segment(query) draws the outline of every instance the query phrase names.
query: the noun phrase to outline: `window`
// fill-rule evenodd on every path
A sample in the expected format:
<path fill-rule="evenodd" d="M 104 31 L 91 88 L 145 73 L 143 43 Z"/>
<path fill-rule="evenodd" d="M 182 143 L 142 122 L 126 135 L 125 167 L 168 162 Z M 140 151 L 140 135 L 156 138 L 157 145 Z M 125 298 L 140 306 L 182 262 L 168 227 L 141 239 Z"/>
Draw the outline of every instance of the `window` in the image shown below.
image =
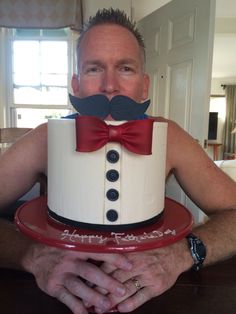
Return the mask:
<path fill-rule="evenodd" d="M 219 117 L 223 122 L 225 121 L 226 111 L 226 100 L 224 95 L 212 95 L 210 98 L 210 112 L 217 112 L 219 113 Z"/>
<path fill-rule="evenodd" d="M 222 143 L 223 137 L 223 132 L 225 120 L 226 112 L 226 101 L 225 96 L 212 95 L 210 98 L 210 112 L 211 112 L 217 113 L 217 137 L 215 140 L 220 143 Z"/>
<path fill-rule="evenodd" d="M 46 122 L 48 118 L 57 118 L 68 115 L 71 111 L 71 107 L 68 103 L 68 91 L 70 84 L 72 64 L 72 59 L 69 52 L 73 51 L 73 42 L 71 33 L 72 31 L 68 29 L 14 29 L 12 32 L 12 53 L 11 72 L 12 88 L 11 99 L 9 99 L 10 122 L 11 126 L 26 127 L 34 127 L 41 123 Z"/>

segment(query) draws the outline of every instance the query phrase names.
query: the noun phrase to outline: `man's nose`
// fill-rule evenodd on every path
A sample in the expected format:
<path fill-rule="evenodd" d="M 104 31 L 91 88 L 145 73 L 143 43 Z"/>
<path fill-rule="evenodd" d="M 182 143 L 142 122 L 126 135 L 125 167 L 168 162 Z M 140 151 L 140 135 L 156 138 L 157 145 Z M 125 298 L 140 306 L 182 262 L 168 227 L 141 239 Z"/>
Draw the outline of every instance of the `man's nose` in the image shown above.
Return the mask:
<path fill-rule="evenodd" d="M 104 72 L 103 75 L 101 83 L 101 92 L 105 94 L 109 97 L 109 96 L 113 96 L 119 93 L 119 84 L 118 80 L 117 75 L 115 72 L 115 71 L 108 70 Z"/>

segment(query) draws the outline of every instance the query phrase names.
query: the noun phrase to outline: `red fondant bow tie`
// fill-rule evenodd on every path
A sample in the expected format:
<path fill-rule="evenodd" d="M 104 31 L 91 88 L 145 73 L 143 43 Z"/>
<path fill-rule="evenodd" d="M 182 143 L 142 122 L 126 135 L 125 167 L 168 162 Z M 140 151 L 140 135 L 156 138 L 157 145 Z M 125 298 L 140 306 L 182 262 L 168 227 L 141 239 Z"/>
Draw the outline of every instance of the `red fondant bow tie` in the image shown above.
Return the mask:
<path fill-rule="evenodd" d="M 137 154 L 146 155 L 150 155 L 152 152 L 152 141 L 153 119 L 149 119 L 130 121 L 124 123 L 119 125 L 108 125 L 102 120 L 95 117 L 87 116 L 76 116 L 76 150 L 80 152 L 89 152 L 94 151 L 99 149 L 109 142 L 118 142 L 130 151 Z"/>

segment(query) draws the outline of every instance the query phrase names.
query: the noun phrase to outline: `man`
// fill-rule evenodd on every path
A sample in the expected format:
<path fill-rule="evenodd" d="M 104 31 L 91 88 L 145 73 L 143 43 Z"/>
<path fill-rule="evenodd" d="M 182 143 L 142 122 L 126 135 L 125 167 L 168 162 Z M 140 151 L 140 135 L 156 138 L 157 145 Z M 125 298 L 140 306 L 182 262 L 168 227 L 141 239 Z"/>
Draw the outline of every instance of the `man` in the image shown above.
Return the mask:
<path fill-rule="evenodd" d="M 207 223 L 194 229 L 193 234 L 199 238 L 184 239 L 167 247 L 141 252 L 121 254 L 93 254 L 65 251 L 35 243 L 18 233 L 13 226 L 3 223 L 0 227 L 1 236 L 0 259 L 1 265 L 25 270 L 32 273 L 41 289 L 63 302 L 75 313 L 87 313 L 87 307 L 94 306 L 97 313 L 102 313 L 117 305 L 120 312 L 130 312 L 150 299 L 163 293 L 174 284 L 179 275 L 192 267 L 199 268 L 204 260 L 204 266 L 229 257 L 236 253 L 236 235 L 234 228 L 236 221 L 236 184 L 214 165 L 194 139 L 173 122 L 168 121 L 168 129 L 166 179 L 172 172 L 185 191 L 197 205 L 203 209 L 210 218 Z M 140 35 L 123 13 L 111 9 L 99 12 L 86 27 L 78 44 L 78 74 L 72 77 L 72 86 L 75 96 L 84 97 L 96 94 L 105 94 L 109 99 L 120 94 L 128 96 L 138 102 L 144 101 L 148 96 L 149 79 L 144 70 L 144 47 Z M 47 173 L 47 125 L 42 125 L 16 143 L 0 160 L 1 185 L 0 198 L 1 208 L 5 208 L 33 185 L 39 173 Z M 203 251 L 199 259 L 196 251 L 190 251 L 188 241 L 196 241 Z M 87 259 L 103 261 L 100 268 Z M 10 247 L 9 243 L 14 243 L 14 247 Z M 7 238 L 7 244 L 3 241 Z"/>

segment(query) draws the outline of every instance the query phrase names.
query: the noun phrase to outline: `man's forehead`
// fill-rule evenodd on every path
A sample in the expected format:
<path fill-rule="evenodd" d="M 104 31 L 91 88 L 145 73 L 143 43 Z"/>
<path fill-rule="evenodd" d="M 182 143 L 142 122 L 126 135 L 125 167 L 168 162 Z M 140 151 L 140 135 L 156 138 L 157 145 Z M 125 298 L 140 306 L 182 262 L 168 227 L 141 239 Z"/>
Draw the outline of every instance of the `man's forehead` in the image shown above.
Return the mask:
<path fill-rule="evenodd" d="M 90 37 L 95 37 L 95 39 L 104 39 L 104 36 L 111 36 L 114 38 L 122 38 L 122 36 L 133 38 L 136 43 L 138 44 L 137 40 L 133 33 L 125 27 L 124 26 L 112 23 L 105 23 L 103 24 L 95 25 L 93 26 L 83 34 L 83 39 L 82 37 L 81 43 L 90 39 Z"/>
<path fill-rule="evenodd" d="M 78 55 L 78 62 L 81 63 L 81 56 L 85 62 L 86 58 L 88 60 L 92 55 L 92 59 L 96 60 L 96 54 L 99 54 L 99 60 L 101 60 L 101 49 L 104 55 L 104 49 L 110 49 L 111 54 L 115 53 L 117 49 L 124 52 L 123 59 L 128 59 L 130 58 L 129 62 L 135 62 L 135 57 L 133 56 L 138 54 L 137 53 L 141 56 L 141 63 L 144 63 L 143 52 L 137 40 L 137 39 L 131 31 L 120 25 L 115 24 L 111 23 L 106 23 L 93 26 L 82 35 L 83 37 L 80 42 L 77 53 Z"/>
<path fill-rule="evenodd" d="M 136 59 L 127 57 L 128 58 L 120 58 L 116 59 L 111 57 L 110 62 L 108 63 L 112 64 L 112 62 L 114 66 L 129 65 L 138 66 L 138 62 Z M 82 64 L 83 68 L 89 66 L 100 66 L 102 67 L 106 65 L 106 61 L 108 60 L 104 60 L 101 58 L 98 59 L 94 58 L 90 58 L 83 60 Z"/>

